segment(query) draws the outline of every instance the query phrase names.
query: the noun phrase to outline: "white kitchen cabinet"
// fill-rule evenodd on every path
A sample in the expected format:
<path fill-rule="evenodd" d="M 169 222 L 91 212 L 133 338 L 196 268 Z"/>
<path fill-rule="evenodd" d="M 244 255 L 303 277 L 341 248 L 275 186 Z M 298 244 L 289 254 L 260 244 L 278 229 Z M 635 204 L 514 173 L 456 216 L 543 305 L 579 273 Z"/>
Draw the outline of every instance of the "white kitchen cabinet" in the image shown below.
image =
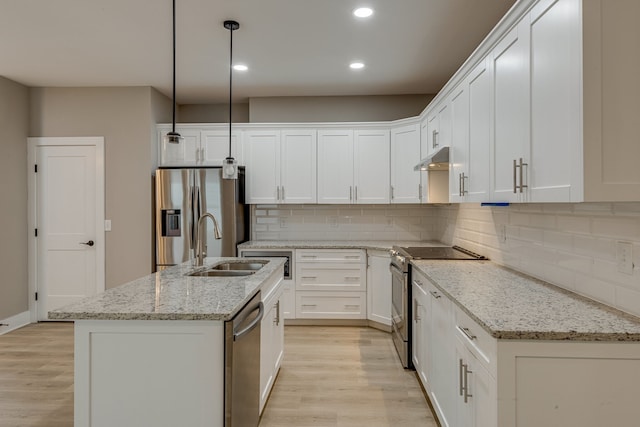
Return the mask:
<path fill-rule="evenodd" d="M 208 125 L 207 128 L 197 127 L 176 126 L 176 132 L 180 133 L 183 139 L 179 144 L 168 143 L 164 137 L 171 130 L 171 126 L 163 125 L 158 127 L 159 148 L 159 165 L 165 167 L 214 166 L 221 166 L 224 160 L 229 154 L 229 138 L 228 127 L 221 125 Z M 242 131 L 235 128 L 232 132 L 231 144 L 232 155 L 237 161 L 239 165 L 244 165 L 242 146 Z"/>
<path fill-rule="evenodd" d="M 247 168 L 246 175 L 246 183 L 247 203 L 251 204 L 270 203 L 316 203 L 316 131 L 307 129 L 293 130 L 270 130 L 249 130 L 245 132 L 245 148 Z"/>
<path fill-rule="evenodd" d="M 337 204 L 349 204 L 353 202 L 353 131 L 348 129 L 333 130 L 325 129 L 318 131 L 317 167 L 318 203 Z"/>
<path fill-rule="evenodd" d="M 318 131 L 318 203 L 348 204 L 371 204 L 378 203 L 385 204 L 389 202 L 389 158 L 390 142 L 389 131 L 385 129 L 355 130 L 348 129 L 340 130 L 327 129 Z"/>
<path fill-rule="evenodd" d="M 414 166 L 420 161 L 420 124 L 416 123 L 393 128 L 391 130 L 391 203 L 421 203 L 421 176 L 419 171 L 414 171 Z"/>
<path fill-rule="evenodd" d="M 526 169 L 530 162 L 528 151 L 530 141 L 529 118 L 529 84 L 530 80 L 529 67 L 529 26 L 525 19 L 509 32 L 490 54 L 494 75 L 493 96 L 494 134 L 492 150 L 491 180 L 492 200 L 503 202 L 519 202 L 524 200 L 526 182 Z"/>
<path fill-rule="evenodd" d="M 260 325 L 261 329 L 260 368 L 260 402 L 259 411 L 262 412 L 276 379 L 282 360 L 284 352 L 284 322 L 282 310 L 283 286 L 283 281 L 281 278 L 274 286 L 268 289 L 264 289 L 262 295 L 265 313 Z"/>
<path fill-rule="evenodd" d="M 451 422 L 455 417 L 456 403 L 454 395 L 455 391 L 455 365 L 453 339 L 454 323 L 453 319 L 452 302 L 438 289 L 431 282 L 426 282 L 426 288 L 429 295 L 431 312 L 429 317 L 430 350 L 430 359 L 428 367 L 427 378 L 430 384 L 429 396 L 443 426 L 454 426 Z"/>
<path fill-rule="evenodd" d="M 451 424 L 462 427 L 474 427 L 497 426 L 497 382 L 480 362 L 474 352 L 473 347 L 466 343 L 468 337 L 455 339 L 455 360 L 457 364 L 457 374 L 455 382 L 457 386 L 455 418 Z"/>
<path fill-rule="evenodd" d="M 373 129 L 369 130 L 355 130 L 354 135 L 354 195 L 355 203 L 362 204 L 388 204 L 390 199 L 390 131 L 385 129 Z"/>
<path fill-rule="evenodd" d="M 452 135 L 450 153 L 450 202 L 481 202 L 490 200 L 490 158 L 491 136 L 491 89 L 492 79 L 491 62 L 485 59 L 479 63 L 455 92 L 451 103 L 452 113 Z"/>
<path fill-rule="evenodd" d="M 426 389 L 430 389 L 431 385 L 431 380 L 429 377 L 429 367 L 431 364 L 430 356 L 431 346 L 431 333 L 429 328 L 430 322 L 431 306 L 430 308 L 431 301 L 426 289 L 427 280 L 420 274 L 416 272 L 413 276 L 412 281 L 412 300 L 413 315 L 411 348 L 412 354 L 412 359 L 416 372 Z"/>
<path fill-rule="evenodd" d="M 289 130 L 285 129 L 281 133 L 280 190 L 280 203 L 292 203 L 296 204 L 311 203 L 316 203 L 317 199 L 316 193 L 317 161 L 316 153 L 317 135 L 316 130 L 304 129 Z"/>
<path fill-rule="evenodd" d="M 366 253 L 361 250 L 297 249 L 296 254 L 296 319 L 367 319 L 367 312 Z"/>
<path fill-rule="evenodd" d="M 392 303 L 391 286 L 391 273 L 389 269 L 390 261 L 390 256 L 388 251 L 383 251 L 367 250 L 367 256 L 368 260 L 367 267 L 367 305 L 368 319 L 386 326 L 391 327 L 391 307 Z"/>
<path fill-rule="evenodd" d="M 201 131 L 198 129 L 189 129 L 176 127 L 176 131 L 184 138 L 181 142 L 177 144 L 167 142 L 165 138 L 166 134 L 171 131 L 171 126 L 158 127 L 159 149 L 159 166 L 196 166 L 199 162 L 199 156 L 201 144 Z"/>
<path fill-rule="evenodd" d="M 214 130 L 205 130 L 201 132 L 200 143 L 200 151 L 199 155 L 200 161 L 199 165 L 206 166 L 221 166 L 226 158 L 229 156 L 229 133 L 228 129 L 218 129 Z M 231 154 L 237 161 L 238 165 L 244 165 L 242 139 L 242 134 L 240 130 L 232 130 L 231 145 Z"/>
<path fill-rule="evenodd" d="M 280 164 L 281 160 L 280 151 L 280 130 L 250 130 L 245 133 L 245 151 L 247 167 L 246 174 L 246 203 L 250 204 L 273 203 L 279 203 L 280 199 L 279 195 L 280 181 Z"/>

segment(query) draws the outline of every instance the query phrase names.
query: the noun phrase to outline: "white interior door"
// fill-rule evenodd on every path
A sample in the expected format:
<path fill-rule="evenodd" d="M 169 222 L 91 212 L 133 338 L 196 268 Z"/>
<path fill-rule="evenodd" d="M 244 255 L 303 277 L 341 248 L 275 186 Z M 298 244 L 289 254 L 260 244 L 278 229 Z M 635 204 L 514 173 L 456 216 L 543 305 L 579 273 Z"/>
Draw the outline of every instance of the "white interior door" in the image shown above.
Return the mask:
<path fill-rule="evenodd" d="M 31 138 L 30 143 L 30 154 L 36 166 L 33 171 L 31 208 L 34 230 L 34 243 L 30 254 L 34 261 L 30 269 L 33 274 L 31 283 L 37 296 L 35 307 L 37 320 L 47 320 L 49 311 L 92 295 L 104 289 L 104 208 L 103 147 L 102 138 Z"/>

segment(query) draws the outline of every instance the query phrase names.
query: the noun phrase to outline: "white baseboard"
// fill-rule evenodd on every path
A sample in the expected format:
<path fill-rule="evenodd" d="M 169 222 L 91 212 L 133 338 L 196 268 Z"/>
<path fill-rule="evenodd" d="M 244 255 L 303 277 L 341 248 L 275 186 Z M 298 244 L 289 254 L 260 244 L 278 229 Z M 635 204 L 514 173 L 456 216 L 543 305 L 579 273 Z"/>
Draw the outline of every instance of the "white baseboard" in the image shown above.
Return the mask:
<path fill-rule="evenodd" d="M 0 335 L 2 335 L 31 323 L 30 311 L 26 311 L 5 319 L 0 319 Z"/>

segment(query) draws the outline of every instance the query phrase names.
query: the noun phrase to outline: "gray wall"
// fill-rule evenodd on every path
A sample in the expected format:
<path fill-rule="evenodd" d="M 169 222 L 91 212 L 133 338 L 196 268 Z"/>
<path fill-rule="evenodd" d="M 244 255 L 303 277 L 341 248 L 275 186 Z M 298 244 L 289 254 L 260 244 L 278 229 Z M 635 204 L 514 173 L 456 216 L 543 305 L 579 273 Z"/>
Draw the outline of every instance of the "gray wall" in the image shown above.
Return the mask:
<path fill-rule="evenodd" d="M 180 123 L 228 123 L 229 117 L 228 108 L 228 104 L 184 104 L 177 107 L 177 117 L 176 121 Z M 232 112 L 234 123 L 245 123 L 249 122 L 249 103 L 234 103 Z"/>
<path fill-rule="evenodd" d="M 0 76 L 0 148 L 3 152 L 0 156 L 0 193 L 1 197 L 0 222 L 2 226 L 2 236 L 0 240 L 0 319 L 4 319 L 28 310 L 27 239 L 27 151 L 26 143 L 29 123 L 29 95 L 28 88 L 5 78 Z"/>
<path fill-rule="evenodd" d="M 110 288 L 150 273 L 152 264 L 152 196 L 151 174 L 155 160 L 152 147 L 156 144 L 153 123 L 171 121 L 170 101 L 149 87 L 112 87 L 108 88 L 35 88 L 31 90 L 30 115 L 30 136 L 104 136 L 105 140 L 106 219 L 112 219 L 112 231 L 106 233 L 106 287 Z"/>
<path fill-rule="evenodd" d="M 395 120 L 419 115 L 433 98 L 435 95 L 394 95 L 392 96 L 349 96 L 343 97 L 337 96 L 315 97 L 275 97 L 253 98 L 249 99 L 249 118 L 252 123 L 295 122 L 341 122 L 382 121 Z"/>

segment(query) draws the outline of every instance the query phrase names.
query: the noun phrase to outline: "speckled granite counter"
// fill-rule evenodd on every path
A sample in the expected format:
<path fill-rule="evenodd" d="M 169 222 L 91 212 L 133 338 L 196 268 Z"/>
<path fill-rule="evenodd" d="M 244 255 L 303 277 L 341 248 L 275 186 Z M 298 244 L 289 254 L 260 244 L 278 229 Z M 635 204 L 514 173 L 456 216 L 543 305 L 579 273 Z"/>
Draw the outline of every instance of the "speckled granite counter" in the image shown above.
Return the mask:
<path fill-rule="evenodd" d="M 188 262 L 110 289 L 100 294 L 50 312 L 49 319 L 102 320 L 228 320 L 254 296 L 265 282 L 280 272 L 285 259 L 273 259 L 253 275 L 238 277 L 194 277 L 186 275 L 199 270 L 204 270 L 226 261 L 238 258 L 206 258 L 202 267 L 194 267 Z"/>
<path fill-rule="evenodd" d="M 393 245 L 414 247 L 423 246 L 449 246 L 437 241 L 349 241 L 345 240 L 329 241 L 310 240 L 310 241 L 279 241 L 249 241 L 238 245 L 238 249 L 281 249 L 285 248 L 298 249 L 342 249 L 387 250 L 391 249 Z"/>
<path fill-rule="evenodd" d="M 411 263 L 436 286 L 489 333 L 497 339 L 549 340 L 602 341 L 640 341 L 640 319 L 565 290 L 487 261 L 448 261 L 418 260 Z"/>

